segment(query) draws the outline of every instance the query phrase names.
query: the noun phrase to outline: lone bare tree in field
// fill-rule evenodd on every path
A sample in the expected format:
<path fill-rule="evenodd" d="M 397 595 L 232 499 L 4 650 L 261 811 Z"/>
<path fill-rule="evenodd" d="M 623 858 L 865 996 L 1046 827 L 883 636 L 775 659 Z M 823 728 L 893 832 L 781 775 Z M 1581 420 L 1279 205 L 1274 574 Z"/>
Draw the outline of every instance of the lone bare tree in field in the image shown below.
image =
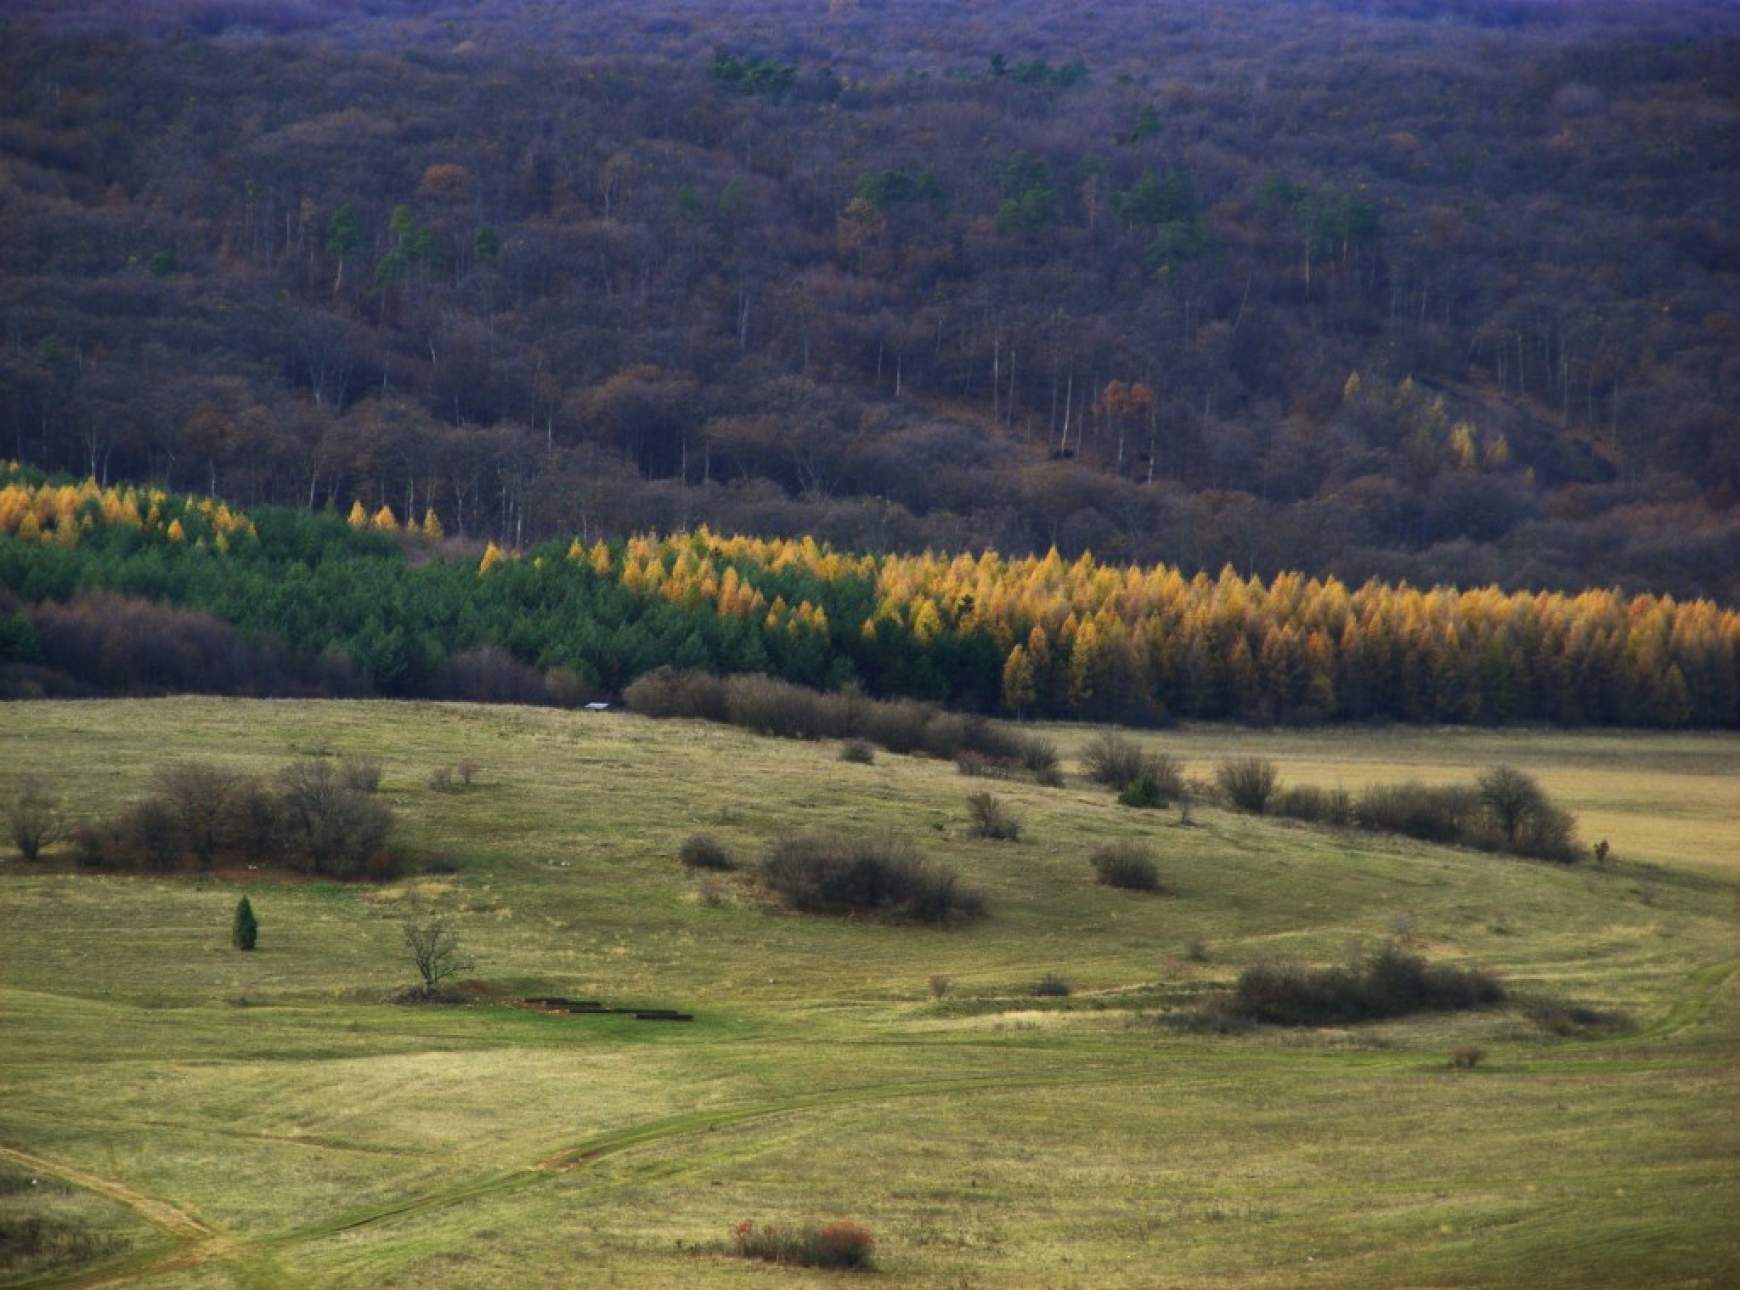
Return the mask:
<path fill-rule="evenodd" d="M 464 954 L 456 934 L 445 919 L 437 918 L 425 922 L 407 921 L 403 927 L 405 951 L 421 974 L 423 994 L 431 996 L 438 992 L 441 982 L 473 968 L 476 962 Z"/>
<path fill-rule="evenodd" d="M 34 861 L 43 847 L 51 845 L 60 838 L 63 824 L 59 799 L 42 779 L 28 775 L 18 783 L 5 808 L 8 831 L 22 858 L 27 861 Z"/>

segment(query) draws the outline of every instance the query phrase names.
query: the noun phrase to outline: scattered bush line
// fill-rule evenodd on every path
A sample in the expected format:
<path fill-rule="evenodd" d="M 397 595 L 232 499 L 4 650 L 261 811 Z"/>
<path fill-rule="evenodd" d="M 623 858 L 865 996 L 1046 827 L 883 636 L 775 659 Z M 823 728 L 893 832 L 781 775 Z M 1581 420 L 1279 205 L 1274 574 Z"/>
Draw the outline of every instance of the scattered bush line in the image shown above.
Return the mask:
<path fill-rule="evenodd" d="M 898 754 L 923 753 L 943 759 L 958 759 L 963 773 L 978 774 L 1025 769 L 1040 774 L 1056 768 L 1057 752 L 1049 740 L 1024 734 L 975 715 L 955 714 L 915 700 L 874 700 L 853 689 L 825 692 L 762 675 L 720 676 L 660 667 L 631 683 L 622 696 L 632 712 L 655 718 L 693 718 L 734 725 L 768 735 L 809 740 L 838 739 L 870 744 Z"/>
<path fill-rule="evenodd" d="M 1392 943 L 1357 963 L 1338 967 L 1314 968 L 1291 962 L 1260 963 L 1244 969 L 1223 1009 L 1236 1018 L 1277 1025 L 1331 1025 L 1397 1017 L 1419 1012 L 1468 1010 L 1501 1002 L 1507 996 L 1496 979 L 1483 971 L 1430 963 Z"/>
<path fill-rule="evenodd" d="M 311 757 L 292 762 L 270 779 L 239 773 L 210 763 L 184 762 L 159 769 L 147 796 L 105 821 L 79 823 L 71 832 L 74 860 L 82 867 L 172 872 L 192 865 L 206 870 L 221 862 L 275 865 L 328 878 L 386 880 L 398 875 L 404 859 L 387 844 L 394 823 L 391 809 L 360 784 L 379 784 L 379 764 L 371 761 L 339 761 Z"/>

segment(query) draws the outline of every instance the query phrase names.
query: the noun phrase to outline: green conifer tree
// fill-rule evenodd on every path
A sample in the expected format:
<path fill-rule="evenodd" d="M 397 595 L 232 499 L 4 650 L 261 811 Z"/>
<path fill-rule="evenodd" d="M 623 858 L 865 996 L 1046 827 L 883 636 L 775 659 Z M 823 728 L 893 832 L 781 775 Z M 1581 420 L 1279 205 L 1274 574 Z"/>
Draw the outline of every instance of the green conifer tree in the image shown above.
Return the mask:
<path fill-rule="evenodd" d="M 232 925 L 232 942 L 235 948 L 244 951 L 253 951 L 256 945 L 258 934 L 258 922 L 247 897 L 243 895 L 236 908 Z"/>

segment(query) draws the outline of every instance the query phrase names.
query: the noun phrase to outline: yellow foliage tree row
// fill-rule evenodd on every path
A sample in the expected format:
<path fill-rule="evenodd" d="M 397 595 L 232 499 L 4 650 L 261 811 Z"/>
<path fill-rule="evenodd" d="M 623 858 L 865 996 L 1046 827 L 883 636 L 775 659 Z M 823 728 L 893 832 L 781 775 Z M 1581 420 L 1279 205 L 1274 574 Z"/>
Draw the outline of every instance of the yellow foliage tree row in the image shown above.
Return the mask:
<path fill-rule="evenodd" d="M 31 484 L 17 477 L 14 463 L 0 463 L 0 477 L 9 481 L 0 486 L 0 533 L 31 541 L 76 547 L 82 534 L 101 527 L 124 526 L 160 533 L 171 542 L 185 541 L 189 518 L 198 517 L 197 532 L 210 532 L 214 546 L 223 551 L 236 536 L 255 534 L 251 519 L 216 499 L 187 497 L 177 506 L 165 490 L 126 485 L 103 487 L 91 478 L 78 485 Z"/>
<path fill-rule="evenodd" d="M 1172 565 L 1102 565 L 1089 554 L 1067 562 L 1055 551 L 1010 560 L 989 549 L 975 555 L 848 555 L 814 541 L 717 536 L 703 528 L 661 540 L 641 536 L 628 543 L 618 578 L 636 594 L 711 600 L 720 613 L 767 614 L 770 623 L 788 620 L 780 600 L 769 606 L 752 584 L 754 570 L 801 570 L 826 585 L 862 579 L 874 589 L 875 611 L 856 630 L 872 641 L 882 624 L 898 624 L 922 647 L 946 636 L 989 633 L 1004 656 L 1004 698 L 1016 710 L 1050 694 L 1053 707 L 1092 708 L 1096 699 L 1164 695 L 1192 710 L 1380 712 L 1399 707 L 1422 719 L 1487 720 L 1543 709 L 1539 696 L 1553 688 L 1559 714 L 1683 724 L 1690 718 L 1732 721 L 1740 704 L 1740 614 L 1707 601 L 1593 590 L 1575 594 L 1411 586 L 1370 580 L 1358 587 L 1288 571 L 1268 581 L 1232 570 L 1188 576 Z M 808 624 L 826 617 L 806 600 L 791 616 Z M 609 557 L 600 545 L 587 556 L 600 569 Z"/>

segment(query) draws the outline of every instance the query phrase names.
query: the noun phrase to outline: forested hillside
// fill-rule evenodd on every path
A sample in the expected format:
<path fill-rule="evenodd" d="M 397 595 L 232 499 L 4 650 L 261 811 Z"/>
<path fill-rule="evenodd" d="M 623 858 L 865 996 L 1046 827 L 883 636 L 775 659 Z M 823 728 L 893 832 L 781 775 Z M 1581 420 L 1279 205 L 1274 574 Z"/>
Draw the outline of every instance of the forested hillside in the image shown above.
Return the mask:
<path fill-rule="evenodd" d="M 448 532 L 518 547 L 576 532 L 586 545 L 652 529 L 814 535 L 851 551 L 985 548 L 1218 570 L 1573 589 L 1608 586 L 1740 602 L 1740 310 L 1740 25 L 1732 6 L 1460 0 L 1303 3 L 938 4 L 913 0 L 663 4 L 288 0 L 24 0 L 0 29 L 0 424 L 9 454 L 39 467 L 222 495 L 235 504 L 435 511 Z"/>
<path fill-rule="evenodd" d="M 442 537 L 436 513 L 402 526 L 389 507 L 339 516 L 268 507 L 251 516 L 207 498 L 47 481 L 16 471 L 0 476 L 0 697 L 176 690 L 254 694 L 378 694 L 572 704 L 664 666 L 702 672 L 770 674 L 816 687 L 943 702 L 968 710 L 1158 723 L 1179 716 L 1301 723 L 1344 720 L 1730 726 L 1740 722 L 1740 613 L 1708 602 L 1597 591 L 1576 595 L 1343 583 L 1284 573 L 1267 582 L 1225 568 L 1218 577 L 1080 558 L 856 554 L 802 541 L 691 534 L 613 542 L 558 541 L 517 556 L 491 542 L 480 555 Z"/>

